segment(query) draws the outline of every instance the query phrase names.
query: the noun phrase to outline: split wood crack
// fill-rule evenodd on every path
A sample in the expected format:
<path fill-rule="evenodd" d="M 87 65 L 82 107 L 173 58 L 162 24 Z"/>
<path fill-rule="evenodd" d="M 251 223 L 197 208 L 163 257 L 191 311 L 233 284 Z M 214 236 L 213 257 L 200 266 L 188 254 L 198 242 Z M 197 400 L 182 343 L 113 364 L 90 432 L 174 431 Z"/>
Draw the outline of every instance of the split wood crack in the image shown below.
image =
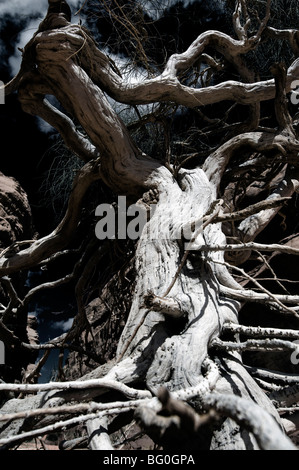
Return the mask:
<path fill-rule="evenodd" d="M 220 223 L 225 221 L 238 220 L 256 213 L 267 208 L 274 207 L 278 205 L 281 205 L 289 200 L 289 197 L 280 197 L 275 199 L 261 202 L 255 204 L 242 210 L 226 214 L 220 213 L 224 201 L 221 199 L 215 200 L 212 204 L 206 215 L 202 219 L 203 223 L 194 234 L 188 245 L 190 247 L 185 251 L 179 266 L 175 274 L 171 283 L 162 296 L 158 296 L 149 291 L 146 298 L 153 297 L 157 299 L 164 300 L 170 292 L 174 286 L 183 268 L 190 253 L 192 244 L 196 241 L 197 237 L 201 234 L 208 225 L 212 223 Z M 117 362 L 121 361 L 135 337 L 140 328 L 143 324 L 148 314 L 152 309 L 148 308 L 143 314 L 141 319 L 135 328 L 132 334 L 128 340 Z"/>
<path fill-rule="evenodd" d="M 219 214 L 221 207 L 223 203 L 223 200 L 215 200 L 212 204 L 208 212 L 209 215 L 203 217 L 204 222 L 195 233 L 189 243 L 189 247 L 194 243 L 196 239 L 203 231 Z M 165 292 L 162 297 L 154 296 L 156 298 L 164 299 L 169 294 L 178 278 L 184 266 L 189 254 L 191 250 L 190 248 L 185 251 L 180 264 L 171 283 Z M 139 329 L 143 324 L 147 316 L 151 309 L 147 309 L 142 316 L 141 320 L 137 325 L 132 334 L 128 340 L 117 362 L 121 361 L 135 337 Z M 147 297 L 151 296 L 153 293 L 148 293 Z"/>

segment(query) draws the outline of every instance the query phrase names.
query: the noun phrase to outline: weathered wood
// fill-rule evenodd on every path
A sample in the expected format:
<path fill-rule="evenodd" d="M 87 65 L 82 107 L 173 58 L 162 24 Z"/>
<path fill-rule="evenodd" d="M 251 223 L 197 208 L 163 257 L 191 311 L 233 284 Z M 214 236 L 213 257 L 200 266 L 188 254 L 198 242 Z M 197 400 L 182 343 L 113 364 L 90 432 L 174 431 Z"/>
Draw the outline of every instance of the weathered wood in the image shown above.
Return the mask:
<path fill-rule="evenodd" d="M 99 154 L 99 158 L 88 163 L 77 176 L 65 218 L 55 231 L 14 256 L 0 258 L 0 274 L 5 274 L 30 267 L 66 246 L 78 222 L 82 199 L 90 183 L 100 178 L 117 194 L 124 194 L 136 201 L 148 190 L 155 190 L 159 197 L 138 242 L 135 256 L 136 286 L 129 315 L 118 345 L 116 360 L 102 381 L 56 384 L 63 394 L 52 397 L 52 403 L 58 404 L 70 398 L 69 387 L 80 390 L 82 399 L 89 400 L 96 393 L 88 390 L 89 386 L 113 384 L 114 389 L 131 393 L 137 399 L 156 394 L 162 385 L 200 410 L 214 408 L 228 417 L 213 434 L 210 448 L 233 448 L 238 449 L 261 448 L 293 448 L 279 428 L 280 418 L 269 398 L 251 377 L 238 357 L 216 357 L 219 375 L 211 387 L 205 382 L 204 369 L 213 341 L 220 337 L 224 325 L 230 322 L 237 324 L 240 302 L 247 300 L 274 301 L 271 296 L 241 289 L 224 262 L 226 240 L 220 222 L 203 225 L 206 216 L 211 214 L 218 197 L 222 177 L 234 153 L 245 146 L 262 153 L 273 151 L 294 156 L 299 152 L 299 141 L 282 132 L 249 132 L 238 135 L 221 146 L 208 157 L 201 168 L 180 171 L 177 181 L 167 167 L 144 154 L 133 141 L 127 128 L 113 110 L 105 93 L 120 102 L 133 105 L 167 101 L 193 108 L 226 100 L 249 105 L 257 111 L 255 103 L 275 98 L 275 80 L 252 82 L 252 76 L 240 57 L 256 47 L 266 26 L 270 1 L 268 1 L 266 16 L 255 36 L 247 38 L 247 27 L 240 24 L 241 10 L 236 8 L 234 25 L 238 40 L 218 31 L 209 31 L 199 36 L 184 53 L 171 56 L 160 76 L 133 84 L 121 78 L 107 57 L 99 50 L 87 31 L 83 27 L 68 24 L 65 17 L 58 25 L 48 16 L 48 23 L 34 37 L 29 48 L 33 48 L 36 70 L 31 70 L 29 76 L 19 77 L 20 99 L 25 110 L 40 115 L 62 132 L 65 142 L 86 162 Z M 229 81 L 206 88 L 193 88 L 182 85 L 177 77 L 196 63 L 207 47 L 212 47 L 236 67 L 241 77 L 247 77 L 252 83 Z M 249 216 L 239 225 L 239 234 L 244 234 L 246 241 L 252 241 L 279 210 L 279 206 Z M 74 116 L 86 133 L 86 137 L 78 135 L 74 123 L 44 102 L 44 95 L 50 92 L 56 96 L 68 114 Z M 298 187 L 298 177 L 286 173 L 286 178 L 269 198 L 290 197 Z M 299 69 L 298 59 L 287 71 L 284 90 L 289 91 Z M 90 431 L 101 424 L 95 414 L 83 420 L 93 419 L 88 426 Z M 27 386 L 27 390 L 55 390 L 54 384 L 39 387 Z M 143 383 L 146 390 L 133 390 L 124 384 Z M 297 296 L 283 296 L 283 300 L 292 304 L 299 301 Z M 191 238 L 201 226 L 194 244 L 196 249 L 189 251 Z M 101 446 L 107 436 L 105 431 L 94 446 Z M 256 419 L 259 408 L 264 408 L 262 421 Z M 275 430 L 274 440 L 269 438 L 273 421 Z M 154 398 L 151 406 L 155 411 L 158 403 Z M 238 424 L 249 428 L 249 432 L 243 432 Z M 247 411 L 244 406 L 245 397 L 250 405 Z M 23 390 L 22 385 L 15 385 L 13 390 Z M 81 422 L 78 417 L 67 424 Z M 186 392 L 191 389 L 196 392 L 195 396 Z M 54 425 L 41 430 L 56 429 Z M 235 397 L 236 389 L 242 398 Z M 30 406 L 37 406 L 35 399 Z"/>

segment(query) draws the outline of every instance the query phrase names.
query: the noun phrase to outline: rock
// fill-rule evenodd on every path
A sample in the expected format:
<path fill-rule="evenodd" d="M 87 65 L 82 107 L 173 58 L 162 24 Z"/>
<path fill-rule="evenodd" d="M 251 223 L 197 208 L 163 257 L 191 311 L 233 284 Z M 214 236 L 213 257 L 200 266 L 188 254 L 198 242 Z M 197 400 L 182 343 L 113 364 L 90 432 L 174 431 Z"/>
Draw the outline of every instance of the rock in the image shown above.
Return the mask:
<path fill-rule="evenodd" d="M 0 172 L 0 254 L 6 249 L 5 257 L 9 257 L 9 249 L 15 253 L 19 248 L 14 243 L 18 241 L 31 240 L 35 237 L 33 226 L 31 210 L 27 196 L 24 190 L 15 178 L 6 176 Z M 33 358 L 31 353 L 26 352 L 6 347 L 5 361 L 5 365 L 0 366 L 0 377 L 6 382 L 13 382 L 21 379 L 22 368 L 26 368 L 28 364 Z M 27 314 L 24 310 L 18 314 L 12 313 L 8 315 L 5 324 L 11 331 L 23 341 L 28 342 L 27 331 Z M 25 293 L 24 289 L 27 272 L 21 272 L 12 275 L 11 278 L 13 286 L 19 297 L 23 297 Z M 6 286 L 0 283 L 0 303 L 7 307 L 10 301 Z M 33 340 L 34 334 L 30 329 Z"/>
<path fill-rule="evenodd" d="M 0 172 L 0 248 L 5 249 L 17 240 L 30 240 L 33 236 L 33 228 L 31 211 L 27 196 L 25 192 L 18 182 L 14 178 L 6 176 Z"/>
<path fill-rule="evenodd" d="M 35 345 L 39 344 L 39 337 L 37 329 L 38 323 L 38 322 L 36 317 L 32 315 L 28 315 L 27 322 L 27 334 L 29 343 Z"/>

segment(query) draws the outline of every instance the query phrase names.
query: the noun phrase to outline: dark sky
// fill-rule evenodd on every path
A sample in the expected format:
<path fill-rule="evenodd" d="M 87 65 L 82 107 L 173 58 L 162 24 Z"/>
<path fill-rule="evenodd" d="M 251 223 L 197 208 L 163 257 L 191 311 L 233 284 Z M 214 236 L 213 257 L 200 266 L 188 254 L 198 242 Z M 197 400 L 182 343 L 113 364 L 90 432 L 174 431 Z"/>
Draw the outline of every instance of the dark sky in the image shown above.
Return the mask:
<path fill-rule="evenodd" d="M 16 94 L 14 94 L 5 98 L 5 104 L 0 105 L 0 122 L 1 148 L 0 171 L 9 176 L 14 176 L 21 184 L 27 192 L 35 217 L 35 221 L 38 231 L 45 232 L 51 229 L 50 214 L 46 208 L 40 207 L 41 198 L 40 189 L 46 171 L 50 164 L 47 150 L 53 145 L 53 133 L 50 128 L 34 117 L 30 116 L 22 111 Z M 29 41 L 46 13 L 48 4 L 47 0 L 0 0 L 0 79 L 6 83 L 18 72 L 21 61 L 21 51 L 17 48 L 22 48 Z M 71 0 L 71 4 L 74 14 L 77 10 L 78 0 Z"/>

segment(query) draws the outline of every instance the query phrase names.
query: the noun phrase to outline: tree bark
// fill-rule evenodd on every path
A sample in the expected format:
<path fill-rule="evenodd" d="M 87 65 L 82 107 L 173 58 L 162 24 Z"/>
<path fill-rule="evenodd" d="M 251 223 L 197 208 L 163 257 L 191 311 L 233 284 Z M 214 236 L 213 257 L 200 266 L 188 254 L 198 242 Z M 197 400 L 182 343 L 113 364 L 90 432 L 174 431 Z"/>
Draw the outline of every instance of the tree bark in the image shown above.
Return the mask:
<path fill-rule="evenodd" d="M 155 190 L 159 201 L 152 207 L 150 219 L 143 229 L 135 254 L 136 286 L 129 315 L 118 345 L 115 364 L 107 374 L 107 379 L 114 379 L 124 383 L 141 383 L 155 396 L 163 385 L 172 393 L 198 386 L 204 379 L 204 363 L 210 355 L 218 366 L 220 376 L 211 395 L 194 402 L 195 409 L 200 412 L 212 407 L 227 412 L 235 394 L 247 400 L 254 416 L 242 418 L 238 424 L 226 417 L 211 438 L 211 449 L 246 449 L 257 448 L 263 440 L 263 430 L 244 431 L 238 426 L 248 419 L 252 425 L 257 404 L 275 418 L 281 428 L 279 415 L 269 398 L 251 377 L 237 354 L 220 357 L 213 347 L 213 340 L 222 335 L 224 325 L 231 322 L 237 325 L 240 302 L 246 298 L 241 287 L 233 278 L 224 261 L 224 250 L 199 250 L 198 246 L 209 247 L 225 246 L 226 241 L 221 222 L 204 224 L 208 217 L 211 222 L 218 214 L 222 203 L 218 199 L 221 179 L 234 151 L 246 145 L 261 153 L 270 150 L 298 152 L 299 142 L 280 132 L 273 134 L 258 132 L 242 134 L 212 153 L 201 168 L 180 171 L 177 181 L 166 166 L 144 154 L 135 144 L 124 124 L 111 107 L 105 93 L 124 103 L 132 104 L 151 103 L 157 101 L 173 101 L 179 105 L 194 107 L 232 99 L 244 105 L 275 98 L 275 81 L 244 83 L 230 81 L 203 89 L 184 87 L 177 78 L 179 73 L 188 69 L 197 61 L 207 46 L 212 46 L 245 72 L 240 61 L 241 56 L 253 48 L 260 35 L 250 42 L 240 36 L 237 41 L 215 30 L 201 35 L 185 53 L 172 56 L 160 76 L 136 85 L 127 83 L 119 77 L 104 54 L 98 50 L 87 32 L 79 26 L 69 25 L 38 32 L 30 46 L 34 51 L 37 69 L 29 72 L 19 85 L 20 101 L 26 111 L 40 115 L 61 130 L 65 121 L 64 139 L 84 161 L 89 161 L 77 177 L 66 216 L 58 228 L 49 236 L 37 241 L 16 256 L 0 259 L 0 273 L 4 274 L 27 268 L 42 261 L 48 256 L 65 247 L 78 223 L 80 205 L 86 189 L 92 181 L 101 178 L 112 191 L 143 204 L 142 197 L 146 191 Z M 275 208 L 258 214 L 254 219 L 245 219 L 239 230 L 246 235 L 244 241 L 252 241 L 279 209 Z M 43 102 L 45 90 L 55 95 L 67 113 L 75 117 L 88 137 L 77 136 L 76 128 L 70 121 Z M 297 178 L 294 184 L 285 184 L 286 189 L 277 191 L 278 197 L 292 195 L 298 184 Z M 298 70 L 298 61 L 294 61 L 287 74 L 287 91 Z M 227 394 L 227 406 L 218 394 Z M 244 412 L 244 402 L 240 403 L 240 414 Z M 279 447 L 279 438 L 275 440 L 274 447 Z M 283 446 L 288 444 L 288 440 L 283 439 Z M 98 438 L 101 443 L 105 436 Z"/>

